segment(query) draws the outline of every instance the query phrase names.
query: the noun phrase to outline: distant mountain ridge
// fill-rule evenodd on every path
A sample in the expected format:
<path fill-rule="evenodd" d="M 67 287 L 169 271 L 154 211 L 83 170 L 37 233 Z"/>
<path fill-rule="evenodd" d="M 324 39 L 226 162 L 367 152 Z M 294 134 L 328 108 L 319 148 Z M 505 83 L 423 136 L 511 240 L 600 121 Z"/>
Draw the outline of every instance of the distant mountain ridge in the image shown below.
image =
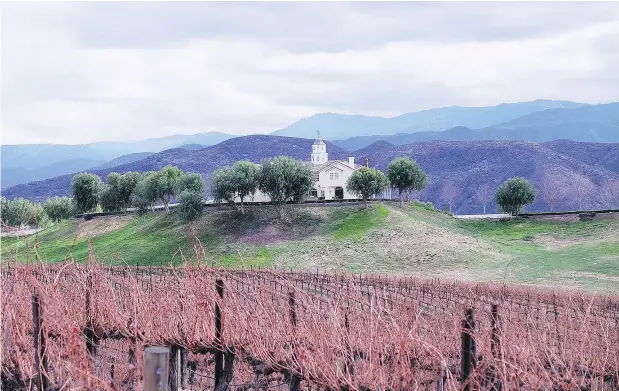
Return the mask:
<path fill-rule="evenodd" d="M 218 132 L 210 132 L 191 135 L 176 135 L 159 138 L 154 138 L 138 141 L 116 142 L 101 142 L 77 145 L 57 144 L 36 144 L 2 145 L 1 149 L 2 167 L 11 168 L 20 167 L 30 169 L 42 167 L 71 158 L 78 158 L 108 161 L 123 155 L 148 151 L 157 152 L 187 144 L 213 145 L 236 136 Z"/>
<path fill-rule="evenodd" d="M 332 140 L 335 144 L 349 150 L 355 150 L 369 145 L 378 140 L 384 140 L 396 145 L 400 145 L 433 140 L 458 141 L 491 140 L 521 140 L 539 142 L 545 142 L 560 139 L 567 139 L 586 142 L 619 142 L 619 103 L 611 103 L 570 109 L 550 109 L 529 114 L 516 119 L 477 130 L 461 126 L 435 132 L 400 133 L 392 135 L 359 136 L 341 140 Z"/>
<path fill-rule="evenodd" d="M 18 184 L 36 181 L 56 176 L 87 170 L 99 164 L 104 163 L 104 160 L 96 160 L 81 158 L 76 158 L 54 163 L 47 166 L 31 169 L 27 169 L 19 167 L 15 168 L 7 167 L 2 166 L 0 179 L 2 189 L 10 187 Z"/>
<path fill-rule="evenodd" d="M 452 182 L 461 189 L 461 196 L 456 203 L 455 213 L 478 213 L 480 207 L 473 196 L 474 188 L 485 182 L 494 189 L 503 181 L 513 176 L 523 176 L 537 185 L 545 175 L 557 175 L 561 177 L 565 186 L 572 186 L 575 178 L 582 178 L 593 189 L 598 189 L 609 181 L 619 180 L 619 173 L 612 170 L 616 161 L 619 144 L 611 144 L 611 149 L 603 149 L 604 144 L 557 142 L 547 145 L 524 141 L 451 141 L 433 141 L 396 146 L 384 141 L 379 141 L 363 149 L 351 153 L 327 141 L 330 160 L 343 159 L 352 154 L 359 164 L 365 164 L 366 158 L 370 167 L 374 167 L 384 171 L 391 160 L 397 157 L 406 156 L 415 159 L 429 176 L 431 180 L 421 197 L 440 206 L 444 204 L 440 196 L 442 188 L 447 182 Z M 308 161 L 313 140 L 307 139 L 261 135 L 232 138 L 216 145 L 199 150 L 171 149 L 149 156 L 144 159 L 123 165 L 93 172 L 104 178 L 111 171 L 123 172 L 157 170 L 168 164 L 175 164 L 185 171 L 201 173 L 209 186 L 211 173 L 216 169 L 233 163 L 238 160 L 245 159 L 258 163 L 265 158 L 282 155 Z M 42 181 L 19 185 L 2 191 L 7 198 L 23 197 L 39 202 L 53 195 L 69 195 L 71 174 Z M 586 207 L 600 207 L 603 203 L 598 191 L 592 191 Z M 542 197 L 527 210 L 546 210 Z M 563 202 L 558 208 L 571 209 L 575 207 L 573 202 Z M 581 151 L 591 151 L 587 155 Z M 495 208 L 490 204 L 489 211 Z"/>
<path fill-rule="evenodd" d="M 485 107 L 461 107 L 457 106 L 438 108 L 404 114 L 391 118 L 357 115 L 349 115 L 329 113 L 318 114 L 300 120 L 283 129 L 275 131 L 273 135 L 293 137 L 312 138 L 316 136 L 316 130 L 320 130 L 322 138 L 332 140 L 340 140 L 351 137 L 362 136 L 387 135 L 402 133 L 410 133 L 434 131 L 441 131 L 458 126 L 467 127 L 477 129 L 509 121 L 525 115 L 549 109 L 561 108 L 566 109 L 580 108 L 588 105 L 581 103 L 565 101 L 540 100 L 530 102 L 508 103 Z"/>

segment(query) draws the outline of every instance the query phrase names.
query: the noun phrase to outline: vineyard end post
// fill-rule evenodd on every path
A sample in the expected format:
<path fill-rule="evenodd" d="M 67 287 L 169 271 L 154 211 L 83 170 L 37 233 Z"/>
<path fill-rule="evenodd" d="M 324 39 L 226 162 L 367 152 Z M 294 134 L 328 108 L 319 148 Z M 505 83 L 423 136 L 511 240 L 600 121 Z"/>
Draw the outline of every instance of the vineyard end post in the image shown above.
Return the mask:
<path fill-rule="evenodd" d="M 170 356 L 170 349 L 166 347 L 154 346 L 145 348 L 144 353 L 144 387 L 142 391 L 168 391 L 169 364 Z"/>
<path fill-rule="evenodd" d="M 473 309 L 466 309 L 466 318 L 462 321 L 461 344 L 461 381 L 464 386 L 464 391 L 469 391 L 471 390 L 469 379 L 472 370 L 474 358 L 474 345 L 473 334 L 474 328 Z"/>

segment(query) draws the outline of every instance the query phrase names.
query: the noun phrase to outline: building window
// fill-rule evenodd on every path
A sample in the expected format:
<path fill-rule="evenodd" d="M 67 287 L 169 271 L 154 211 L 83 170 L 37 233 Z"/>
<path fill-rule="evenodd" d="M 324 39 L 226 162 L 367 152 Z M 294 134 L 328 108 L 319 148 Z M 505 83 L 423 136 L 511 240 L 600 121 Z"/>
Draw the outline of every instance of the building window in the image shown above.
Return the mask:
<path fill-rule="evenodd" d="M 331 172 L 330 175 L 330 180 L 339 180 L 339 172 Z"/>
<path fill-rule="evenodd" d="M 313 178 L 314 182 L 318 182 L 319 180 L 319 174 L 318 172 L 314 172 L 313 174 Z"/>
<path fill-rule="evenodd" d="M 312 188 L 311 195 L 313 197 L 317 197 L 318 195 L 318 191 L 315 187 L 313 190 Z"/>

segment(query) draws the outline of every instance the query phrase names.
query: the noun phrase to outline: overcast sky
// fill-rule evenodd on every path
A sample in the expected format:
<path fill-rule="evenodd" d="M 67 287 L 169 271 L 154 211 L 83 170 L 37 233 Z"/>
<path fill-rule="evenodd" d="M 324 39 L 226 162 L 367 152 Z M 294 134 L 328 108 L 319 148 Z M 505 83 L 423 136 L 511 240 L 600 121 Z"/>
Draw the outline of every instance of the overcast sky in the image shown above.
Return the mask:
<path fill-rule="evenodd" d="M 299 119 L 316 113 L 330 112 L 393 116 L 407 112 L 452 105 L 477 106 L 539 99 L 559 99 L 595 103 L 619 101 L 619 3 L 173 3 L 2 3 L 1 75 L 2 79 L 2 143 L 81 143 L 217 131 L 237 134 L 262 133 L 280 129 Z"/>

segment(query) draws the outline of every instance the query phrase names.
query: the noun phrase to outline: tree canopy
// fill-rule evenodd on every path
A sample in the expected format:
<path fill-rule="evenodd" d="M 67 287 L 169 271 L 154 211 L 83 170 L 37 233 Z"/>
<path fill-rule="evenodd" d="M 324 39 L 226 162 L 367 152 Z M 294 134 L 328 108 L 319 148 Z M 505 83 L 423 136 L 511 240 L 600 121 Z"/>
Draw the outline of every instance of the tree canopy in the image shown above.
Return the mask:
<path fill-rule="evenodd" d="M 186 190 L 202 195 L 204 192 L 204 181 L 201 175 L 196 173 L 186 173 L 179 178 L 177 182 L 176 194 L 180 195 L 182 191 Z"/>
<path fill-rule="evenodd" d="M 502 183 L 497 190 L 495 194 L 495 199 L 500 211 L 516 216 L 520 213 L 525 205 L 531 204 L 535 201 L 536 193 L 531 183 L 521 177 L 513 177 Z"/>
<path fill-rule="evenodd" d="M 404 192 L 416 190 L 419 191 L 424 189 L 427 183 L 427 176 L 415 161 L 405 157 L 401 157 L 393 160 L 389 165 L 387 171 L 387 176 L 392 187 L 396 188 L 399 192 L 400 206 L 403 206 Z"/>
<path fill-rule="evenodd" d="M 367 209 L 368 205 L 368 199 L 373 196 L 379 194 L 389 186 L 388 178 L 380 171 L 372 168 L 363 167 L 353 172 L 347 182 L 347 186 L 348 190 L 362 197 Z"/>
<path fill-rule="evenodd" d="M 303 199 L 308 193 L 312 186 L 313 182 L 312 174 L 310 168 L 296 160 L 286 156 L 279 156 L 274 158 L 266 159 L 263 161 L 259 177 L 259 189 L 264 193 L 268 195 L 274 205 L 279 205 L 280 215 L 283 215 L 283 205 L 288 201 L 298 201 Z"/>
<path fill-rule="evenodd" d="M 51 220 L 57 223 L 63 220 L 73 217 L 75 209 L 73 204 L 73 200 L 68 197 L 53 197 L 46 200 L 43 205 L 43 208 L 45 212 Z"/>
<path fill-rule="evenodd" d="M 77 211 L 82 213 L 94 210 L 99 202 L 103 188 L 103 184 L 100 177 L 91 173 L 78 173 L 72 177 L 71 188 Z"/>

